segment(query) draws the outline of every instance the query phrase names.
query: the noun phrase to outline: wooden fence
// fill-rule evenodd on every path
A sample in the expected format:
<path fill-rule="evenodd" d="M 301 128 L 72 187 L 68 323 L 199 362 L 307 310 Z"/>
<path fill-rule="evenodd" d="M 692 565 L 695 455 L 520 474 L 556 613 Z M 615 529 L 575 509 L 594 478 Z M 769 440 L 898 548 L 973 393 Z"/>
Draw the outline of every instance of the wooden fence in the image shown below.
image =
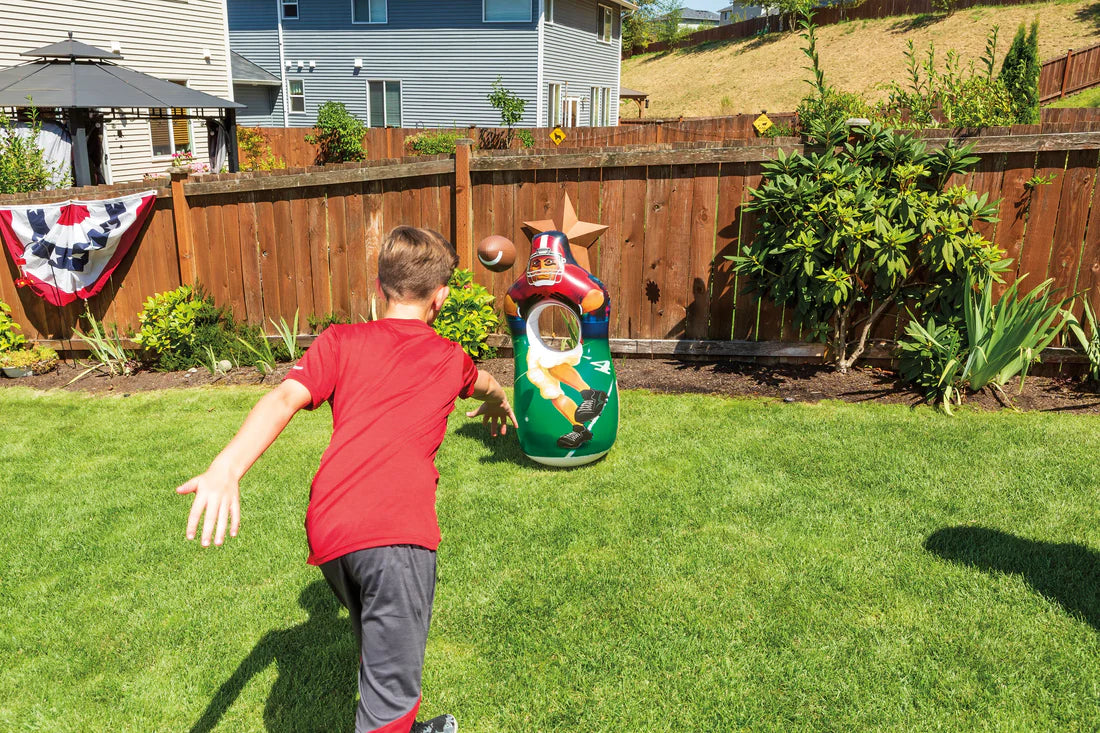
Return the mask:
<path fill-rule="evenodd" d="M 378 248 L 386 232 L 400 223 L 432 227 L 454 238 L 465 266 L 472 261 L 473 243 L 492 233 L 508 235 L 521 249 L 521 258 L 510 272 L 494 274 L 477 267 L 477 278 L 499 298 L 522 271 L 525 248 L 522 221 L 547 218 L 564 192 L 571 196 L 582 219 L 608 224 L 609 230 L 591 251 L 595 271 L 613 295 L 612 337 L 618 352 L 814 356 L 821 346 L 803 344 L 788 312 L 747 292 L 727 259 L 754 235 L 756 218 L 745 209 L 750 189 L 761 182 L 761 165 L 780 149 L 799 150 L 798 141 L 790 138 L 738 144 L 692 143 L 566 151 L 496 151 L 435 158 L 397 160 L 274 173 L 208 176 L 159 189 L 155 209 L 133 250 L 124 259 L 105 290 L 88 303 L 95 316 L 134 329 L 143 300 L 150 295 L 197 279 L 241 320 L 270 327 L 270 319 L 337 313 L 357 318 L 369 312 Z M 965 180 L 978 191 L 1000 199 L 1000 221 L 982 229 L 1016 261 L 1008 280 L 1027 272 L 1032 283 L 1051 276 L 1065 292 L 1086 291 L 1094 306 L 1100 307 L 1100 191 L 1096 184 L 1100 154 L 1100 132 L 1041 133 L 1036 126 L 973 138 L 982 161 Z M 69 349 L 82 305 L 54 308 L 13 282 L 19 274 L 7 256 L 8 277 L 0 277 L 0 294 L 28 335 Z M 101 187 L 33 196 L 35 202 L 110 194 Z M 893 339 L 900 325 L 894 313 L 874 333 L 877 339 Z M 1029 178 L 1053 173 L 1053 184 L 1028 187 Z M 4 198 L 0 203 L 28 203 L 31 195 Z"/>
<path fill-rule="evenodd" d="M 1075 92 L 1100 85 L 1100 43 L 1083 49 L 1069 51 L 1063 56 L 1046 61 L 1042 65 L 1039 85 L 1040 103 L 1046 102 L 1064 97 Z"/>
<path fill-rule="evenodd" d="M 643 48 L 623 49 L 623 59 L 642 53 L 655 53 L 713 42 L 747 38 L 764 33 L 783 30 L 790 21 L 777 15 L 760 17 L 694 32 L 672 42 L 654 42 Z M 817 25 L 828 25 L 850 20 L 869 19 L 879 19 L 888 17 L 937 13 L 933 0 L 869 0 L 855 7 L 834 6 L 815 9 L 813 18 Z M 977 6 L 1005 6 L 1030 4 L 1034 0 L 957 0 L 954 7 L 959 10 Z"/>
<path fill-rule="evenodd" d="M 531 134 L 535 148 L 562 149 L 654 144 L 676 142 L 719 141 L 750 138 L 756 135 L 752 125 L 759 113 L 701 118 L 624 120 L 619 126 L 569 128 L 565 130 L 566 139 L 556 147 L 548 137 L 553 128 L 522 128 Z M 454 132 L 476 141 L 483 148 L 498 147 L 508 139 L 507 129 L 467 127 L 451 129 L 401 128 L 370 128 L 364 138 L 363 146 L 368 160 L 390 159 L 413 154 L 406 141 L 409 136 L 424 132 Z M 261 133 L 275 155 L 279 156 L 289 167 L 302 167 L 315 165 L 318 147 L 305 139 L 311 130 L 305 128 L 255 128 Z M 769 115 L 775 124 L 793 126 L 796 118 L 793 112 Z M 510 149 L 522 149 L 521 141 L 512 135 Z"/>

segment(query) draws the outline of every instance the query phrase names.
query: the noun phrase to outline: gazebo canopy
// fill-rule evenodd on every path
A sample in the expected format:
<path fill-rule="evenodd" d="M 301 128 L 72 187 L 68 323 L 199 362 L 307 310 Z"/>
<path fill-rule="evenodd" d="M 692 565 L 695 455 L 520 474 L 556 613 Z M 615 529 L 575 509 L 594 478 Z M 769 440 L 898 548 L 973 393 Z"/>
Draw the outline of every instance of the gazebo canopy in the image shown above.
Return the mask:
<path fill-rule="evenodd" d="M 71 39 L 20 54 L 43 59 L 0 70 L 0 108 L 23 108 L 33 106 L 39 108 L 91 109 L 174 109 L 215 110 L 243 108 L 244 105 L 123 67 L 111 62 L 121 56 Z"/>

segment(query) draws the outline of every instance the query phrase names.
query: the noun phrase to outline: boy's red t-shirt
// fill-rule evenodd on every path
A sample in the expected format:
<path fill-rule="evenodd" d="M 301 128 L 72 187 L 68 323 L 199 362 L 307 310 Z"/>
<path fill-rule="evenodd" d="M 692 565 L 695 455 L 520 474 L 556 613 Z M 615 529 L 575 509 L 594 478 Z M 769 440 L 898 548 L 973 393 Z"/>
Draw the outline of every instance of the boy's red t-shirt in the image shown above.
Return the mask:
<path fill-rule="evenodd" d="M 319 565 L 349 552 L 386 545 L 411 544 L 435 550 L 441 540 L 435 507 L 438 474 L 434 461 L 457 397 L 471 397 L 479 370 L 458 345 L 437 335 L 430 325 L 418 320 L 384 319 L 364 324 L 329 326 L 286 376 L 303 384 L 312 394 L 311 410 L 328 400 L 332 405 L 333 433 L 312 484 L 305 524 L 310 548 L 309 563 Z"/>

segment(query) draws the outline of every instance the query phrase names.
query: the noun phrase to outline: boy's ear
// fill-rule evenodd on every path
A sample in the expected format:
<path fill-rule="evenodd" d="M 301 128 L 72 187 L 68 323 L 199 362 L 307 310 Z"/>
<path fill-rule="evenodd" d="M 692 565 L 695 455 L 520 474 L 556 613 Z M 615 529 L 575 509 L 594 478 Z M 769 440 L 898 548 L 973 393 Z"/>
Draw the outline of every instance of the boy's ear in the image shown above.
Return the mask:
<path fill-rule="evenodd" d="M 378 298 L 384 302 L 388 299 L 387 298 L 379 278 L 376 278 L 375 285 Z"/>
<path fill-rule="evenodd" d="M 432 303 L 434 310 L 438 313 L 442 308 L 444 303 L 449 295 L 449 286 L 443 286 L 438 289 L 433 297 Z"/>

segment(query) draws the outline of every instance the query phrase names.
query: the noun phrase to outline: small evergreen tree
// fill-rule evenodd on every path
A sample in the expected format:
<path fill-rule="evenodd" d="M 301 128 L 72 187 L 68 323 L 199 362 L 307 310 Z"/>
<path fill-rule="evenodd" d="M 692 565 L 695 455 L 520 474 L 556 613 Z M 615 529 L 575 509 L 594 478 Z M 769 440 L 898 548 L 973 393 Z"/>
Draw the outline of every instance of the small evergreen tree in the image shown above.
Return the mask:
<path fill-rule="evenodd" d="M 658 41 L 667 42 L 673 42 L 683 35 L 680 30 L 683 6 L 682 0 L 658 0 L 655 10 L 657 14 L 655 21 L 655 34 Z"/>
<path fill-rule="evenodd" d="M 366 124 L 348 112 L 344 104 L 339 102 L 329 101 L 319 107 L 316 126 L 305 138 L 307 142 L 319 145 L 320 149 L 316 160 L 319 165 L 347 162 L 360 161 L 366 157 L 363 148 L 363 138 L 366 132 Z"/>
<path fill-rule="evenodd" d="M 622 49 L 627 50 L 635 50 L 640 51 L 654 40 L 653 21 L 657 0 L 636 0 L 637 9 L 624 14 L 622 20 Z"/>
<path fill-rule="evenodd" d="M 1034 124 L 1039 122 L 1039 95 L 1038 88 L 1041 65 L 1038 54 L 1038 19 L 1031 24 L 1030 34 L 1026 29 L 1024 23 L 1020 24 L 1002 66 L 1001 72 L 998 78 L 1012 97 L 1016 124 Z"/>

